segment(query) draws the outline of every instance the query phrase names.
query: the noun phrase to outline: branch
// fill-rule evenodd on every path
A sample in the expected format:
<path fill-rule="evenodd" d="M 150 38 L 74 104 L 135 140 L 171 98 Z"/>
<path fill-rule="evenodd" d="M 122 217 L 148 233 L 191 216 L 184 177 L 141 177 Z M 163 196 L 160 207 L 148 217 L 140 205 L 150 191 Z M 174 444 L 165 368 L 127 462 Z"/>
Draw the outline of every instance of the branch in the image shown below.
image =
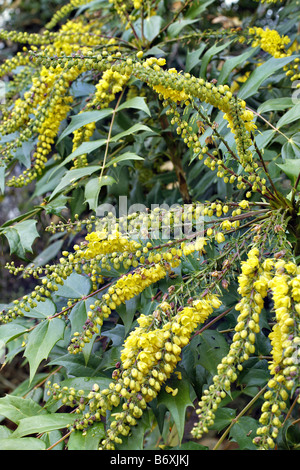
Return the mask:
<path fill-rule="evenodd" d="M 233 419 L 231 423 L 222 435 L 221 437 L 214 447 L 213 450 L 217 450 L 218 449 L 220 445 L 228 434 L 233 426 L 238 422 L 239 418 L 243 416 L 251 407 L 260 397 L 266 390 L 267 389 L 267 385 L 265 385 L 239 414 L 238 415 L 235 419 Z"/>

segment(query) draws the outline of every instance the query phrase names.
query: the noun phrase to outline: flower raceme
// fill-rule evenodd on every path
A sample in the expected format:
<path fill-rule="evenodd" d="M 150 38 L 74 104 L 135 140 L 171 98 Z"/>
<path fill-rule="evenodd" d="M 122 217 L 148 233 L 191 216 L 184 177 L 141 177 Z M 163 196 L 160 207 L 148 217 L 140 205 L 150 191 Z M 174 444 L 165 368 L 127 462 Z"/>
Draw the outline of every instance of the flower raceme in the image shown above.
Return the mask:
<path fill-rule="evenodd" d="M 277 58 L 285 57 L 286 55 L 285 47 L 290 43 L 290 38 L 287 36 L 281 36 L 276 30 L 272 30 L 268 28 L 265 29 L 261 28 L 255 27 L 253 28 L 249 28 L 249 34 L 254 36 L 254 40 L 251 47 L 255 47 L 259 46 L 266 52 Z"/>
<path fill-rule="evenodd" d="M 107 432 L 107 437 L 101 444 L 101 449 L 113 450 L 116 443 L 120 445 L 123 436 L 127 436 L 131 428 L 142 415 L 147 403 L 155 398 L 164 384 L 174 371 L 178 363 L 181 359 L 180 355 L 183 347 L 187 345 L 194 330 L 208 318 L 214 310 L 220 307 L 221 301 L 216 295 L 208 294 L 203 297 L 193 301 L 192 305 L 184 307 L 176 312 L 168 302 L 164 301 L 158 305 L 152 315 L 142 315 L 137 319 L 138 325 L 128 336 L 121 352 L 121 365 L 113 374 L 114 381 L 110 384 L 108 389 L 90 393 L 88 402 L 89 410 L 88 416 L 84 421 L 80 420 L 75 425 L 75 429 L 82 429 L 93 422 L 99 419 L 114 407 L 122 405 L 122 411 L 113 414 L 113 419 Z M 166 390 L 175 395 L 177 391 L 167 386 Z"/>
<path fill-rule="evenodd" d="M 85 259 L 94 258 L 98 255 L 102 254 L 106 254 L 116 252 L 122 252 L 126 251 L 133 252 L 140 249 L 142 245 L 138 242 L 134 240 L 130 240 L 128 237 L 124 237 L 121 233 L 117 231 L 113 231 L 113 233 L 109 234 L 105 231 L 98 231 L 90 233 L 86 237 L 87 245 L 84 251 L 82 251 L 82 255 Z"/>
<path fill-rule="evenodd" d="M 269 272 L 261 268 L 258 257 L 259 253 L 258 249 L 254 248 L 249 251 L 247 260 L 243 262 L 241 267 L 242 272 L 238 279 L 239 285 L 238 292 L 242 298 L 236 306 L 236 310 L 240 312 L 238 316 L 232 343 L 228 355 L 224 357 L 218 367 L 218 372 L 213 379 L 213 383 L 204 393 L 199 403 L 197 411 L 199 421 L 195 423 L 192 433 L 194 437 L 200 438 L 204 432 L 208 432 L 209 427 L 214 423 L 215 413 L 221 400 L 230 389 L 231 383 L 236 381 L 238 374 L 243 368 L 242 363 L 248 359 L 256 351 L 254 346 L 256 335 L 260 330 L 259 325 L 259 316 L 263 306 L 263 299 L 267 293 L 266 285 L 268 284 Z"/>
<path fill-rule="evenodd" d="M 255 28 L 249 28 L 249 32 L 250 36 L 254 36 L 254 39 L 252 43 L 252 47 L 256 47 L 258 46 L 264 51 L 276 58 L 281 58 L 290 56 L 296 49 L 297 52 L 299 47 L 296 40 L 290 47 L 286 47 L 290 44 L 291 40 L 288 36 L 281 35 L 275 30 L 271 30 L 268 28 L 262 29 L 264 28 L 253 27 Z M 283 70 L 286 72 L 286 76 L 289 77 L 292 82 L 296 82 L 300 78 L 299 67 L 300 60 L 298 56 L 288 65 L 284 66 Z M 300 84 L 296 84 L 296 88 L 299 88 Z"/>
<path fill-rule="evenodd" d="M 39 52 L 37 46 L 32 46 L 33 61 L 31 65 L 32 75 L 37 68 L 40 79 L 33 78 L 33 88 L 27 93 L 28 98 L 19 102 L 8 120 L 3 122 L 2 129 L 4 133 L 11 132 L 26 124 L 27 128 L 13 144 L 4 145 L 3 154 L 7 153 L 7 159 L 11 158 L 15 148 L 36 133 L 43 140 L 45 136 L 44 126 L 47 124 L 52 130 L 45 148 L 42 143 L 34 157 L 35 165 L 18 178 L 12 178 L 10 185 L 24 185 L 36 178 L 43 170 L 52 146 L 54 137 L 58 134 L 60 124 L 67 115 L 69 109 L 66 105 L 72 103 L 73 97 L 69 87 L 80 76 L 91 69 L 102 74 L 96 87 L 94 96 L 80 112 L 107 107 L 124 88 L 131 78 L 139 78 L 165 99 L 173 103 L 179 103 L 189 107 L 190 102 L 196 100 L 210 104 L 224 112 L 224 116 L 235 136 L 240 161 L 246 172 L 255 170 L 252 153 L 250 134 L 255 128 L 253 112 L 246 110 L 246 103 L 234 97 L 228 85 L 217 86 L 203 79 L 198 79 L 187 73 L 181 74 L 175 68 L 163 70 L 165 59 L 153 57 L 143 59 L 139 53 L 136 59 L 123 57 L 118 45 L 114 39 L 107 39 L 95 34 L 97 24 L 91 22 L 87 25 L 79 19 L 68 23 L 53 37 L 52 44 L 49 35 L 40 39 L 41 43 L 46 41 Z M 94 122 L 74 131 L 73 150 L 77 149 L 80 144 L 89 140 L 96 129 Z M 87 155 L 83 155 L 74 161 L 74 168 L 87 165 Z M 96 55 L 93 51 L 94 46 L 105 43 L 109 48 Z M 34 121 L 29 117 L 29 110 L 36 107 Z M 57 113 L 58 106 L 66 106 L 63 112 Z M 198 150 L 198 138 L 193 143 Z M 74 41 L 77 36 L 82 42 Z M 36 35 L 33 40 L 37 42 Z"/>
<path fill-rule="evenodd" d="M 272 351 L 272 360 L 269 367 L 272 378 L 268 382 L 269 390 L 264 394 L 265 401 L 262 408 L 262 414 L 259 421 L 261 425 L 257 431 L 257 437 L 253 440 L 263 449 L 274 448 L 276 439 L 282 424 L 282 420 L 281 416 L 286 408 L 286 402 L 289 396 L 289 392 L 299 387 L 300 379 L 299 361 L 300 329 L 300 318 L 299 314 L 300 310 L 300 270 L 298 266 L 292 262 L 286 262 L 282 260 L 274 262 L 275 277 L 274 275 L 268 284 L 271 289 L 274 304 L 274 308 L 276 321 L 269 336 L 271 341 Z"/>
<path fill-rule="evenodd" d="M 232 94 L 228 85 L 224 85 L 216 86 L 202 79 L 197 79 L 188 73 L 181 75 L 174 68 L 164 71 L 155 70 L 152 74 L 148 74 L 147 79 L 145 74 L 137 68 L 137 77 L 146 80 L 149 85 L 162 96 L 162 99 L 189 104 L 189 100 L 198 98 L 201 102 L 205 102 L 210 104 L 224 112 L 224 117 L 228 122 L 231 129 L 235 136 L 237 144 L 237 148 L 241 163 L 245 168 L 252 163 L 252 154 L 249 148 L 251 145 L 250 132 L 256 128 L 253 122 L 254 116 L 252 112 L 245 109 L 246 105 L 245 101 L 235 99 Z"/>
<path fill-rule="evenodd" d="M 129 75 L 119 73 L 119 72 L 109 69 L 104 71 L 101 78 L 94 88 L 96 88 L 94 97 L 81 112 L 82 113 L 91 109 L 103 109 L 108 107 L 111 102 L 115 99 L 117 94 L 124 88 L 130 77 Z M 75 151 L 82 143 L 90 140 L 93 135 L 96 128 L 96 123 L 92 122 L 74 131 L 73 146 L 73 151 Z M 87 155 L 85 153 L 75 160 L 74 164 L 74 168 L 85 166 L 88 164 Z"/>
<path fill-rule="evenodd" d="M 167 276 L 167 269 L 160 264 L 157 264 L 146 268 L 138 268 L 135 272 L 127 274 L 117 280 L 115 284 L 108 289 L 107 293 L 103 295 L 101 301 L 96 300 L 94 305 L 90 306 L 90 309 L 87 315 L 87 319 L 83 333 L 75 332 L 71 341 L 69 348 L 69 352 L 76 353 L 81 352 L 87 342 L 89 343 L 94 334 L 99 334 L 104 319 L 108 318 L 112 310 L 115 310 L 120 304 L 132 299 L 152 284 L 154 284 L 163 278 Z"/>
<path fill-rule="evenodd" d="M 175 267 L 180 266 L 182 254 L 187 256 L 195 252 L 204 253 L 204 247 L 206 243 L 205 239 L 198 237 L 195 242 L 185 243 L 181 243 L 181 248 L 172 247 L 161 254 L 159 253 L 153 254 L 150 252 L 147 260 L 148 266 L 139 268 L 137 260 L 134 266 L 135 269 L 122 276 L 108 288 L 107 292 L 103 294 L 101 300 L 96 300 L 87 315 L 88 318 L 83 333 L 75 332 L 71 341 L 69 348 L 69 352 L 78 353 L 84 348 L 85 344 L 89 342 L 94 334 L 99 334 L 104 319 L 108 318 L 112 310 L 115 310 L 118 306 L 135 297 L 151 285 L 166 277 L 169 272 Z M 92 232 L 86 236 L 87 244 L 82 250 L 77 245 L 75 248 L 76 256 L 83 260 L 98 259 L 100 262 L 100 255 L 106 255 L 110 253 L 125 253 L 136 252 L 138 256 L 142 255 L 141 249 L 141 244 L 134 240 L 129 240 L 117 231 L 110 235 L 105 232 Z M 65 256 L 73 261 L 74 257 L 66 252 Z M 147 252 L 148 248 L 144 246 L 143 253 Z M 149 248 L 152 246 L 149 242 Z"/>
<path fill-rule="evenodd" d="M 299 382 L 299 368 L 295 359 L 300 344 L 300 306 L 300 269 L 293 262 L 269 258 L 263 258 L 258 248 L 254 247 L 248 252 L 247 259 L 241 262 L 241 273 L 238 279 L 240 300 L 236 307 L 238 313 L 237 322 L 229 351 L 217 368 L 217 373 L 208 389 L 204 391 L 197 410 L 198 419 L 191 433 L 197 440 L 212 426 L 218 406 L 229 391 L 246 361 L 255 353 L 255 337 L 260 331 L 259 321 L 265 298 L 270 290 L 274 300 L 275 326 L 270 334 L 272 359 L 269 366 L 272 377 L 269 381 L 258 430 L 253 442 L 261 448 L 272 448 L 282 422 L 280 417 L 285 408 L 289 393 Z M 121 407 L 121 411 L 114 412 L 100 449 L 113 450 L 130 431 L 147 407 L 147 403 L 153 400 L 174 371 L 181 358 L 182 349 L 188 345 L 192 334 L 221 304 L 220 297 L 207 293 L 178 310 L 169 300 L 162 300 L 150 315 L 141 314 L 137 319 L 137 325 L 126 338 L 121 352 L 119 367 L 112 373 L 113 380 L 108 388 L 102 390 L 96 385 L 86 401 L 67 391 L 65 397 L 72 396 L 72 402 L 79 403 L 78 412 L 85 410 L 84 418 L 75 422 L 74 428 L 83 431 L 115 407 Z M 152 266 L 136 270 L 123 276 L 110 287 L 100 300 L 96 300 L 90 308 L 84 337 L 78 341 L 79 334 L 75 334 L 69 350 L 71 352 L 82 349 L 95 333 L 99 334 L 102 323 L 118 305 L 137 295 L 149 285 L 165 277 L 169 269 L 165 261 L 161 264 L 163 258 Z M 128 246 L 128 240 L 119 235 L 107 242 L 104 232 L 91 232 L 87 237 L 87 244 L 82 246 L 82 253 L 85 248 L 88 255 L 97 257 L 100 253 L 111 251 L 112 247 L 121 251 Z M 54 389 L 57 398 L 65 396 L 58 386 Z M 175 396 L 178 391 L 166 385 L 166 391 Z M 204 248 L 204 241 L 196 247 Z M 133 243 L 132 249 L 140 248 Z M 67 397 L 64 402 L 69 403 Z"/>
<path fill-rule="evenodd" d="M 88 3 L 89 3 L 89 0 L 70 0 L 69 2 L 56 12 L 53 16 L 51 20 L 46 26 L 47 29 L 51 29 L 55 27 L 60 20 L 61 20 L 65 17 L 75 9 Z"/>
<path fill-rule="evenodd" d="M 241 264 L 242 272 L 238 279 L 239 285 L 238 291 L 241 296 L 241 300 L 236 306 L 236 310 L 240 312 L 229 352 L 218 367 L 218 373 L 213 379 L 213 383 L 204 393 L 200 401 L 197 411 L 199 421 L 195 423 L 192 433 L 194 437 L 199 438 L 213 425 L 216 411 L 221 400 L 229 392 L 231 385 L 237 378 L 238 372 L 243 369 L 242 363 L 248 359 L 255 351 L 255 339 L 260 330 L 259 321 L 260 314 L 264 304 L 263 300 L 271 289 L 273 297 L 276 322 L 269 336 L 272 349 L 272 360 L 269 365 L 270 372 L 273 377 L 268 383 L 269 389 L 264 396 L 266 400 L 262 408 L 262 414 L 260 418 L 261 427 L 258 428 L 254 443 L 263 449 L 273 448 L 282 422 L 280 416 L 286 407 L 286 401 L 289 395 L 288 391 L 298 386 L 300 374 L 299 365 L 300 324 L 299 310 L 300 288 L 300 271 L 296 264 L 282 260 L 268 259 L 261 262 L 259 258 L 259 251 L 254 248 L 248 254 L 248 259 Z"/>

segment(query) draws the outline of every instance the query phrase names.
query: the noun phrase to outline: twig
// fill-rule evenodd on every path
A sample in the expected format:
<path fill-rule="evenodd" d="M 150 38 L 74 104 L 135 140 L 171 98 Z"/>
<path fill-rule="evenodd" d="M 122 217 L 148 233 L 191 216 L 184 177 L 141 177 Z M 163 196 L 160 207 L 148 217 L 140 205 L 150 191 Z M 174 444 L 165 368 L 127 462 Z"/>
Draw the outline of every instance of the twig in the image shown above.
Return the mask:
<path fill-rule="evenodd" d="M 277 132 L 281 134 L 283 136 L 289 141 L 289 138 L 282 132 L 277 128 L 274 126 L 266 119 L 260 114 L 252 109 L 248 107 L 246 107 L 246 109 L 252 112 L 257 116 L 259 117 L 265 122 L 273 129 Z"/>
<path fill-rule="evenodd" d="M 63 441 L 70 436 L 73 431 L 72 429 L 71 431 L 70 431 L 57 441 L 51 445 L 51 446 L 46 449 L 47 450 L 51 450 L 55 447 L 61 442 Z"/>
<path fill-rule="evenodd" d="M 275 192 L 275 194 L 279 197 L 278 191 L 277 190 L 272 179 L 271 178 L 268 171 L 264 160 L 260 150 L 258 147 L 254 137 L 253 134 L 251 134 L 252 140 L 254 144 L 254 146 L 260 160 L 266 175 L 272 187 Z M 267 189 L 269 190 L 268 187 Z"/>
<path fill-rule="evenodd" d="M 248 404 L 238 415 L 235 419 L 233 419 L 231 423 L 222 435 L 221 437 L 214 447 L 213 450 L 217 450 L 228 434 L 233 426 L 238 422 L 239 418 L 243 416 L 260 397 L 265 391 L 267 389 L 267 385 L 265 385 L 256 395 Z"/>
<path fill-rule="evenodd" d="M 42 385 L 47 381 L 49 380 L 49 376 L 50 377 L 59 371 L 63 366 L 62 365 L 58 367 L 53 371 L 49 374 L 48 374 L 46 378 L 45 378 L 37 384 L 24 395 L 23 398 L 26 398 L 29 393 L 31 393 L 31 391 L 36 389 L 40 387 Z"/>
<path fill-rule="evenodd" d="M 192 338 L 203 333 L 203 331 L 204 331 L 212 326 L 212 325 L 225 316 L 234 308 L 234 306 L 227 309 L 227 310 L 223 312 L 208 323 L 195 333 Z"/>
<path fill-rule="evenodd" d="M 176 21 L 178 17 L 181 13 L 193 0 L 187 0 L 185 3 L 178 11 L 174 16 L 170 22 L 163 27 L 159 32 L 158 34 L 152 41 L 154 40 L 161 35 L 164 31 L 168 29 L 170 25 Z"/>
<path fill-rule="evenodd" d="M 110 125 L 107 139 L 106 144 L 105 152 L 103 160 L 103 162 L 100 175 L 99 177 L 99 181 L 102 178 L 105 167 L 107 157 L 108 153 L 109 146 L 112 130 L 116 114 L 117 110 L 124 93 L 124 88 L 120 95 L 117 102 L 112 114 L 112 117 Z"/>

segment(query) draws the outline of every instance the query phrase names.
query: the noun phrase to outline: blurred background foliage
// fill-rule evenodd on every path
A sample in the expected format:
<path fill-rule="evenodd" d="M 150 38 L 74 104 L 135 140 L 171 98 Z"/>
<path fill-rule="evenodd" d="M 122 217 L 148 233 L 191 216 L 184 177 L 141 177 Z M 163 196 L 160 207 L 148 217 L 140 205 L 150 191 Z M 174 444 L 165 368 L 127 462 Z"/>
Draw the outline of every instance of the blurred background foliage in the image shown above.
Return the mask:
<path fill-rule="evenodd" d="M 4 19 L 6 29 L 16 29 L 20 31 L 36 32 L 42 28 L 46 22 L 50 20 L 56 10 L 68 2 L 61 0 L 39 0 L 35 1 L 29 0 L 1 0 L 0 13 Z"/>

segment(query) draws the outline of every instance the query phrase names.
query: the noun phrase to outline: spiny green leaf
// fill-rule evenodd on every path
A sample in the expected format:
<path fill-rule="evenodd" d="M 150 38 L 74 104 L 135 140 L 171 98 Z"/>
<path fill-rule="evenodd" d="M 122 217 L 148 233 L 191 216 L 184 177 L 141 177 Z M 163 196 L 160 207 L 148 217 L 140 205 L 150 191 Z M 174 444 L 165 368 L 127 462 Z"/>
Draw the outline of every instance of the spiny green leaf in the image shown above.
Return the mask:
<path fill-rule="evenodd" d="M 86 433 L 84 434 L 80 431 L 76 431 L 72 433 L 68 441 L 68 450 L 98 450 L 100 440 L 105 437 L 104 424 L 102 423 L 95 423 L 91 428 L 87 429 Z"/>
<path fill-rule="evenodd" d="M 12 438 L 6 438 L 0 439 L 0 449 L 8 451 L 9 450 L 25 451 L 32 450 L 45 450 L 47 444 L 39 439 L 30 437 L 28 438 L 14 438 L 10 437 Z"/>
<path fill-rule="evenodd" d="M 288 97 L 284 97 L 282 98 L 270 99 L 261 104 L 257 110 L 258 113 L 262 114 L 271 111 L 279 110 L 280 111 L 293 106 L 293 103 L 292 98 Z"/>
<path fill-rule="evenodd" d="M 130 329 L 131 328 L 134 316 L 137 310 L 138 303 L 138 299 L 139 298 L 135 297 L 134 298 L 129 300 L 124 303 L 126 304 L 121 304 L 117 309 L 118 314 L 122 320 L 125 327 L 125 334 L 127 334 Z"/>
<path fill-rule="evenodd" d="M 254 55 L 257 50 L 257 48 L 253 48 L 251 47 L 250 49 L 246 50 L 243 54 L 235 56 L 231 58 L 229 58 L 225 61 L 220 74 L 218 78 L 218 85 L 225 84 L 227 81 L 230 74 L 237 66 L 241 67 L 245 61 L 247 61 L 250 57 Z"/>
<path fill-rule="evenodd" d="M 67 203 L 69 199 L 68 197 L 61 194 L 50 202 L 47 202 L 44 207 L 46 213 L 49 214 L 54 214 L 60 216 L 62 211 L 62 210 L 67 208 Z"/>
<path fill-rule="evenodd" d="M 98 204 L 99 195 L 102 187 L 105 186 L 109 186 L 115 183 L 116 183 L 116 181 L 113 177 L 105 175 L 105 176 L 93 178 L 94 179 L 89 180 L 85 187 L 85 202 L 89 204 L 90 210 L 96 211 Z"/>
<path fill-rule="evenodd" d="M 122 438 L 123 443 L 121 444 L 120 448 L 128 451 L 132 450 L 137 451 L 137 450 L 142 451 L 143 449 L 145 437 L 145 433 L 150 429 L 152 424 L 151 419 L 151 414 L 149 410 L 145 410 L 141 418 L 137 420 L 136 426 L 132 427 L 130 435 L 128 437 Z"/>
<path fill-rule="evenodd" d="M 223 357 L 227 354 L 228 350 L 228 345 L 223 335 L 221 335 L 218 331 L 210 330 L 205 330 L 200 336 L 195 337 L 193 341 L 193 345 L 196 349 L 196 352 L 199 357 L 198 363 L 207 369 L 210 373 L 215 374 L 217 371 L 217 366 L 221 361 Z"/>
<path fill-rule="evenodd" d="M 144 160 L 144 158 L 132 152 L 127 152 L 123 154 L 110 160 L 106 165 L 106 167 L 125 161 L 138 160 Z"/>
<path fill-rule="evenodd" d="M 28 219 L 17 223 L 11 227 L 5 227 L 2 232 L 6 237 L 8 241 L 10 248 L 11 254 L 16 253 L 20 258 L 25 259 L 26 255 L 26 252 L 32 252 L 32 245 L 35 240 L 39 235 L 36 228 L 37 221 L 32 219 Z"/>
<path fill-rule="evenodd" d="M 292 184 L 295 184 L 297 178 L 300 172 L 300 159 L 286 159 L 284 164 L 276 164 L 288 177 L 291 180 Z M 300 184 L 300 182 L 298 186 L 299 188 Z"/>
<path fill-rule="evenodd" d="M 33 400 L 29 398 L 25 398 L 18 396 L 11 395 L 7 395 L 0 399 L 0 415 L 4 416 L 15 424 L 19 424 L 22 419 L 30 417 L 35 416 L 39 418 L 41 414 L 45 413 L 45 410 L 37 403 Z"/>
<path fill-rule="evenodd" d="M 55 257 L 58 253 L 62 247 L 64 240 L 57 240 L 49 246 L 43 250 L 34 258 L 30 264 L 31 265 L 36 267 L 45 265 L 49 261 L 55 258 Z"/>
<path fill-rule="evenodd" d="M 165 390 L 161 391 L 158 397 L 158 405 L 162 404 L 166 406 L 170 412 L 176 426 L 180 443 L 182 439 L 184 431 L 186 414 L 186 410 L 188 406 L 193 406 L 190 395 L 190 386 L 188 380 L 180 380 L 173 376 L 167 384 L 169 386 L 174 390 L 178 389 L 178 393 L 174 396 L 170 393 Z"/>
<path fill-rule="evenodd" d="M 28 338 L 27 345 L 24 352 L 24 356 L 28 359 L 30 367 L 30 382 L 33 379 L 38 367 L 43 360 L 48 358 L 49 354 L 54 346 L 63 336 L 65 328 L 65 322 L 58 318 L 49 319 L 45 320 L 40 323 L 29 333 Z"/>
<path fill-rule="evenodd" d="M 72 161 L 79 156 L 90 153 L 105 145 L 107 143 L 107 139 L 100 139 L 89 142 L 84 142 L 76 149 L 58 165 L 56 166 L 50 174 L 49 179 L 52 179 L 54 174 L 62 167 L 66 165 L 68 163 Z"/>
<path fill-rule="evenodd" d="M 87 313 L 91 304 L 93 304 L 94 300 L 93 298 L 88 298 L 77 303 L 73 308 L 70 315 L 71 327 L 71 336 L 73 336 L 74 332 L 82 331 L 84 324 L 87 319 Z M 85 360 L 85 364 L 87 364 L 91 353 L 96 336 L 94 335 L 90 342 L 86 344 L 84 348 L 82 353 Z"/>
<path fill-rule="evenodd" d="M 24 316 L 26 316 L 32 318 L 37 318 L 44 319 L 55 314 L 56 310 L 56 307 L 53 301 L 47 298 L 44 301 L 36 302 L 36 307 L 31 308 L 29 312 L 23 311 Z"/>
<path fill-rule="evenodd" d="M 253 442 L 253 440 L 256 435 L 256 431 L 259 425 L 257 421 L 253 418 L 249 416 L 241 416 L 238 420 L 233 426 L 230 431 L 230 436 L 234 441 L 238 443 L 240 450 L 254 450 L 258 448 Z"/>
<path fill-rule="evenodd" d="M 41 433 L 64 428 L 73 423 L 78 417 L 78 415 L 74 415 L 67 413 L 55 413 L 51 414 L 47 413 L 39 416 L 31 416 L 20 420 L 18 428 L 13 432 L 12 437 L 17 437 L 19 438 L 28 435 L 37 433 Z"/>
<path fill-rule="evenodd" d="M 290 159 L 300 159 L 300 134 L 298 133 L 291 138 L 284 144 L 281 150 L 281 155 L 283 160 L 286 161 Z"/>
<path fill-rule="evenodd" d="M 260 86 L 264 81 L 278 70 L 282 69 L 286 65 L 290 62 L 295 59 L 295 56 L 288 56 L 290 57 L 278 58 L 273 57 L 258 67 L 252 72 L 250 76 L 244 84 L 240 89 L 238 93 L 238 97 L 243 100 L 247 99 L 257 93 Z"/>
<path fill-rule="evenodd" d="M 212 58 L 214 57 L 222 51 L 232 43 L 232 40 L 220 45 L 215 44 L 210 48 L 208 50 L 203 56 L 201 64 L 200 77 L 204 78 L 206 75 L 207 67 Z"/>
<path fill-rule="evenodd" d="M 0 326 L 0 340 L 5 343 L 5 344 L 22 335 L 27 331 L 26 327 L 15 322 L 9 322 L 11 323 L 4 324 Z"/>
<path fill-rule="evenodd" d="M 148 16 L 144 21 L 144 36 L 148 41 L 152 41 L 159 33 L 162 22 L 162 17 L 157 15 L 151 15 L 153 16 Z"/>
<path fill-rule="evenodd" d="M 148 116 L 151 116 L 151 114 L 148 106 L 145 101 L 145 97 L 135 97 L 133 98 L 128 100 L 120 105 L 117 110 L 120 111 L 124 109 L 130 109 L 130 108 L 144 111 Z"/>
<path fill-rule="evenodd" d="M 87 166 L 89 167 L 80 168 L 67 171 L 67 172 L 63 177 L 58 185 L 52 193 L 49 199 L 49 201 L 53 199 L 55 195 L 64 189 L 72 183 L 76 182 L 79 179 L 92 174 L 101 169 L 101 166 Z"/>
<path fill-rule="evenodd" d="M 80 274 L 73 272 L 65 281 L 64 279 L 64 284 L 58 287 L 58 290 L 56 291 L 56 295 L 72 299 L 79 299 L 84 296 L 88 295 L 91 291 L 92 286 L 91 282 L 89 278 Z"/>
<path fill-rule="evenodd" d="M 4 194 L 5 188 L 5 176 L 6 166 L 1 163 L 0 170 L 0 193 Z"/>
<path fill-rule="evenodd" d="M 110 142 L 116 142 L 125 137 L 128 135 L 132 135 L 137 132 L 142 131 L 154 132 L 152 129 L 147 126 L 143 124 L 137 123 L 139 124 L 135 124 L 128 129 L 117 134 L 110 139 Z"/>
<path fill-rule="evenodd" d="M 167 31 L 169 36 L 172 38 L 178 36 L 178 35 L 182 29 L 183 29 L 187 26 L 196 22 L 200 20 L 198 18 L 196 19 L 185 19 L 179 20 L 175 22 L 170 25 Z"/>
<path fill-rule="evenodd" d="M 205 43 L 201 43 L 199 48 L 195 50 L 194 49 L 191 51 L 189 52 L 188 50 L 187 54 L 185 66 L 185 70 L 186 72 L 190 72 L 200 61 L 200 57 L 202 53 L 206 47 L 206 45 Z"/>
<path fill-rule="evenodd" d="M 294 106 L 281 117 L 277 123 L 276 127 L 279 129 L 280 128 L 287 125 L 296 120 L 300 119 L 300 103 L 299 103 Z"/>
<path fill-rule="evenodd" d="M 57 144 L 64 138 L 78 129 L 88 124 L 93 123 L 105 118 L 113 113 L 113 109 L 108 108 L 97 111 L 89 111 L 83 112 L 71 118 L 71 122 L 67 128 L 62 132 L 59 138 Z"/>

